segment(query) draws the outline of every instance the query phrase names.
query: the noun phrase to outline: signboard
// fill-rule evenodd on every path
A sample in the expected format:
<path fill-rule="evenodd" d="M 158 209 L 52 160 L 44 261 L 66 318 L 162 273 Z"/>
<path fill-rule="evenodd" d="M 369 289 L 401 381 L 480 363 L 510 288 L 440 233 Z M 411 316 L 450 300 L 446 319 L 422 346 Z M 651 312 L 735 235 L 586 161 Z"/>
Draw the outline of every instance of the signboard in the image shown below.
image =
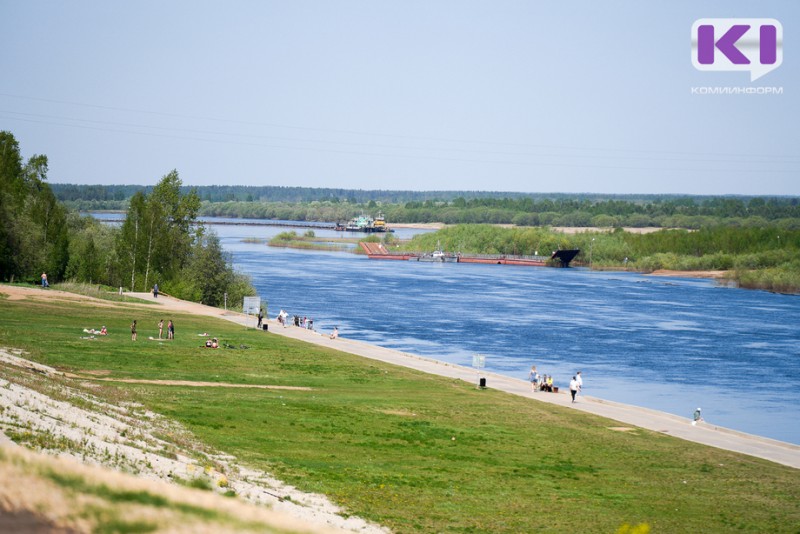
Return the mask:
<path fill-rule="evenodd" d="M 261 306 L 261 298 L 257 296 L 253 296 L 249 297 L 244 297 L 243 302 L 243 313 L 250 315 L 256 315 L 260 312 Z"/>

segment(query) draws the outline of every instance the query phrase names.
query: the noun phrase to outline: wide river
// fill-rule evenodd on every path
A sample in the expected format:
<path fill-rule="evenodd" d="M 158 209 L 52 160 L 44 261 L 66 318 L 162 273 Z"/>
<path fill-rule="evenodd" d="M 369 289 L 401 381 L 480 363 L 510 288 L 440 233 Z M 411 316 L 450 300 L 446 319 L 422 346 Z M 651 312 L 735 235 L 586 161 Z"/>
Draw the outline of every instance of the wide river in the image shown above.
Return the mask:
<path fill-rule="evenodd" d="M 291 315 L 313 317 L 316 331 L 328 332 L 337 325 L 342 336 L 470 367 L 475 354 L 485 355 L 485 370 L 526 380 L 531 365 L 554 377 L 556 384 L 564 388 L 577 370 L 582 370 L 586 395 L 664 411 L 688 418 L 700 406 L 707 422 L 800 445 L 800 297 L 722 287 L 712 281 L 648 276 L 624 272 L 592 272 L 582 268 L 567 269 L 468 264 L 442 264 L 372 260 L 354 254 L 283 249 L 241 241 L 246 237 L 269 238 L 286 229 L 261 226 L 213 226 L 238 270 L 250 275 L 272 318 L 283 308 Z M 315 230 L 317 236 L 341 236 L 332 230 Z M 415 231 L 400 230 L 397 235 L 406 238 Z"/>

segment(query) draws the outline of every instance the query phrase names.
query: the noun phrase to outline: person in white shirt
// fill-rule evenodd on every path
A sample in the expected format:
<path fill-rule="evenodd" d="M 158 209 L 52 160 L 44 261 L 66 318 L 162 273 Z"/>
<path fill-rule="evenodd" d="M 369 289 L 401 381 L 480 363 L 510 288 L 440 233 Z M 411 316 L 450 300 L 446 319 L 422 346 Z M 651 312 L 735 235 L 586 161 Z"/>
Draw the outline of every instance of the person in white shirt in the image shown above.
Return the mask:
<path fill-rule="evenodd" d="M 571 381 L 569 385 L 570 391 L 572 397 L 572 401 L 574 404 L 579 387 L 576 377 L 577 376 L 573 376 Z"/>

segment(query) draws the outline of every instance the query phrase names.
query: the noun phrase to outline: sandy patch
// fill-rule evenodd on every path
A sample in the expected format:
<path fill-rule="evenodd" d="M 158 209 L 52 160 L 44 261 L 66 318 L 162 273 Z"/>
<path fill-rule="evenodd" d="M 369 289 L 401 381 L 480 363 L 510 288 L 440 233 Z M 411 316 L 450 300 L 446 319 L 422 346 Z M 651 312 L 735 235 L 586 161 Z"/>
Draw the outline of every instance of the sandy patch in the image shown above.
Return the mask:
<path fill-rule="evenodd" d="M 109 370 L 89 370 L 87 371 L 80 371 L 81 374 L 84 374 L 94 376 L 107 376 L 113 373 Z M 80 375 L 75 375 L 76 378 Z"/>
<path fill-rule="evenodd" d="M 144 306 L 150 308 L 149 304 L 141 304 L 134 302 L 116 302 L 59 290 L 51 288 L 45 289 L 38 287 L 31 287 L 4 285 L 2 287 L 2 293 L 7 294 L 10 301 L 25 300 L 29 300 L 39 302 L 67 302 L 71 303 L 80 302 L 90 302 L 93 306 L 100 307 L 117 307 L 121 305 L 132 306 L 138 308 Z"/>
<path fill-rule="evenodd" d="M 675 277 L 710 279 L 721 279 L 726 277 L 727 271 L 720 270 L 698 271 L 687 271 L 665 270 L 656 270 L 649 274 L 654 276 Z"/>
<path fill-rule="evenodd" d="M 608 426 L 609 430 L 620 432 L 633 432 L 637 430 L 636 428 L 628 427 L 609 427 Z"/>
<path fill-rule="evenodd" d="M 415 417 L 417 414 L 407 410 L 381 410 L 381 414 L 382 413 L 389 415 L 396 415 L 406 417 Z"/>
<path fill-rule="evenodd" d="M 436 230 L 441 229 L 447 226 L 446 224 L 442 223 L 394 223 L 390 224 L 390 228 L 399 228 L 422 229 L 429 229 Z"/>
<path fill-rule="evenodd" d="M 116 382 L 136 384 L 146 384 L 176 386 L 197 387 L 245 388 L 256 389 L 281 390 L 302 391 L 312 391 L 312 388 L 303 386 L 284 386 L 268 385 L 246 384 L 239 384 L 216 382 L 192 381 L 168 380 L 125 379 L 121 378 L 92 378 L 96 381 Z"/>
<path fill-rule="evenodd" d="M 272 477 L 267 473 L 238 464 L 234 457 L 215 451 L 210 451 L 197 441 L 180 425 L 138 405 L 112 405 L 84 390 L 77 389 L 73 377 L 82 381 L 88 378 L 60 372 L 51 367 L 25 359 L 21 351 L 0 349 L 0 366 L 9 366 L 0 381 L 0 432 L 24 444 L 40 447 L 45 452 L 134 474 L 143 479 L 171 482 L 176 478 L 186 480 L 202 478 L 217 492 L 232 490 L 241 498 L 252 503 L 265 505 L 300 520 L 330 527 L 366 533 L 386 533 L 386 529 L 353 516 L 345 517 L 344 512 L 323 495 L 302 492 Z M 110 380 L 106 378 L 91 377 L 93 382 Z"/>

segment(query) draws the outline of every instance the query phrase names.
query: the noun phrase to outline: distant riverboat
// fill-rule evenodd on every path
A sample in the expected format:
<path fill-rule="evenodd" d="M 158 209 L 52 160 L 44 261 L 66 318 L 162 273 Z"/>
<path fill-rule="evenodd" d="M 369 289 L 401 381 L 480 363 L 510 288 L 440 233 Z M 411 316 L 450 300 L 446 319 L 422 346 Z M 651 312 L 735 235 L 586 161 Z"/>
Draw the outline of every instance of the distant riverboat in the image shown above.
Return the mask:
<path fill-rule="evenodd" d="M 576 249 L 559 250 L 555 251 L 549 256 L 494 255 L 489 255 L 445 253 L 439 248 L 432 253 L 398 252 L 389 251 L 382 243 L 360 242 L 359 244 L 366 253 L 369 259 L 418 261 L 429 262 L 468 263 L 500 264 L 509 265 L 547 267 L 568 267 L 580 250 Z"/>
<path fill-rule="evenodd" d="M 361 215 L 350 220 L 347 224 L 337 223 L 334 230 L 341 231 L 347 231 L 369 233 L 379 233 L 392 232 L 392 230 L 388 228 L 383 214 L 379 214 L 375 219 L 369 216 Z"/>

